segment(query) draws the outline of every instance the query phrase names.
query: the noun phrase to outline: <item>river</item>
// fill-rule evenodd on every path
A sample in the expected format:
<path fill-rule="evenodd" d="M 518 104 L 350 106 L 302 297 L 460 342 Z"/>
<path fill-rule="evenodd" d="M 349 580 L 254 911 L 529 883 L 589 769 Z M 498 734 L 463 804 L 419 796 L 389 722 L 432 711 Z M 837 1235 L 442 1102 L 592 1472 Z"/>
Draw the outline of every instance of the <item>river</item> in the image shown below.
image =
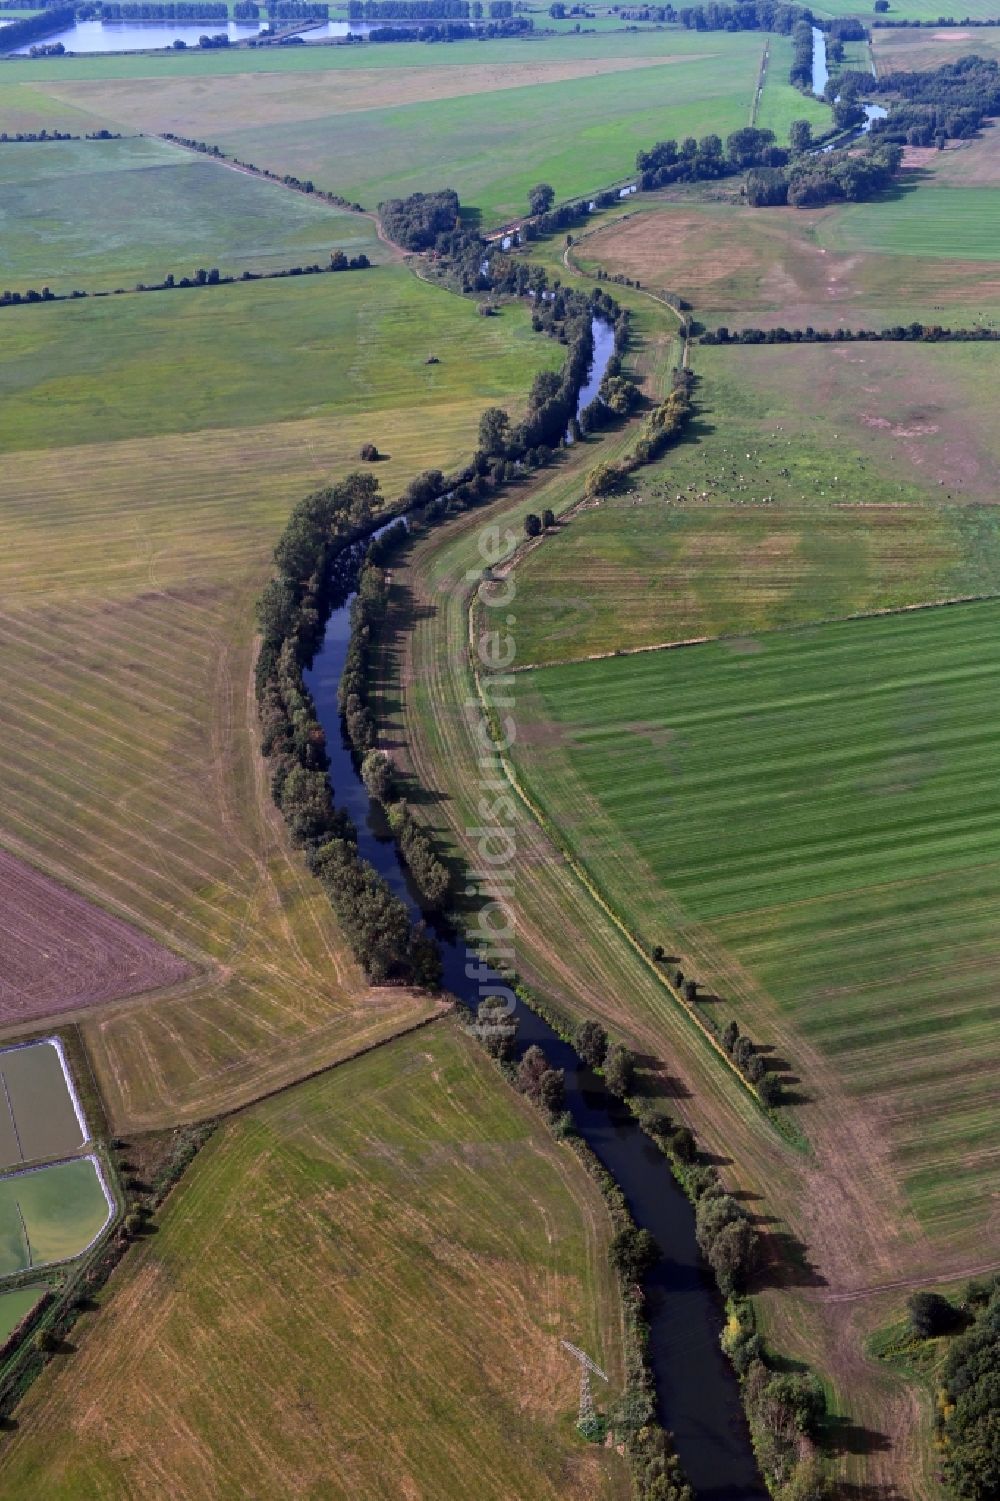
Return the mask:
<path fill-rule="evenodd" d="M 697 1248 L 692 1207 L 674 1180 L 662 1154 L 603 1083 L 541 1018 L 519 1005 L 518 1050 L 537 1044 L 543 1047 L 552 1064 L 565 1070 L 567 1107 L 582 1138 L 621 1186 L 635 1221 L 654 1235 L 664 1255 L 648 1282 L 649 1356 L 655 1380 L 659 1420 L 674 1434 L 678 1454 L 697 1495 L 705 1501 L 768 1501 L 752 1453 L 735 1375 L 719 1344 L 724 1315 L 721 1299 Z M 348 811 L 358 831 L 359 850 L 418 917 L 421 910 L 379 805 L 370 801 L 343 731 L 336 695 L 349 641 L 351 595 L 331 613 L 321 646 L 305 678 L 326 736 L 336 803 Z M 474 958 L 459 934 L 438 919 L 429 919 L 441 945 L 445 988 L 475 1009 L 483 992 L 479 976 L 468 978 L 466 967 Z M 613 350 L 613 335 L 610 344 L 594 342 L 604 361 L 601 377 Z"/>

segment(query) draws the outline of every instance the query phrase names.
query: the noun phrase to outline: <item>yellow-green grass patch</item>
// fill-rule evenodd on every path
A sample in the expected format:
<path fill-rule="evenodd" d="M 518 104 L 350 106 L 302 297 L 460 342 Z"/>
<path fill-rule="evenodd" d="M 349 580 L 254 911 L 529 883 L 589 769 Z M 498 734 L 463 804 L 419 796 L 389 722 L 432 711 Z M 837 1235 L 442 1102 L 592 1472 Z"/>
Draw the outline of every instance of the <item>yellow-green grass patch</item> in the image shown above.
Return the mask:
<path fill-rule="evenodd" d="M 453 1023 L 441 1023 L 282 1095 L 224 1125 L 201 1154 L 161 1217 L 156 1234 L 134 1249 L 103 1297 L 101 1315 L 78 1326 L 79 1349 L 72 1363 L 53 1362 L 19 1410 L 17 1430 L 0 1457 L 5 1496 L 111 1499 L 127 1485 L 136 1498 L 271 1495 L 377 1501 L 389 1495 L 459 1498 L 611 1501 L 629 1492 L 618 1454 L 588 1445 L 575 1432 L 580 1370 L 559 1343 L 564 1336 L 587 1350 L 612 1376 L 600 1399 L 619 1391 L 622 1369 L 620 1306 L 608 1265 L 609 1221 L 598 1191 L 566 1146 L 560 1146 Z"/>
<path fill-rule="evenodd" d="M 100 1234 L 113 1214 L 95 1157 L 86 1157 L 26 1170 L 0 1179 L 0 1276 L 70 1259 L 81 1254 Z"/>
<path fill-rule="evenodd" d="M 0 149 L 0 233 L 4 239 L 3 285 L 18 290 L 48 286 L 55 291 L 134 288 L 137 283 L 158 283 L 168 274 L 192 277 L 198 267 L 219 269 L 225 276 L 313 263 L 326 267 L 334 249 L 353 257 L 363 251 L 374 262 L 386 256 L 371 219 L 334 208 L 313 197 L 288 190 L 155 139 L 128 137 L 120 140 L 25 143 Z"/>
<path fill-rule="evenodd" d="M 565 356 L 560 345 L 532 333 L 528 307 L 513 303 L 496 318 L 478 318 L 475 304 L 422 282 L 399 265 L 361 271 L 8 308 L 2 311 L 5 359 L 0 375 L 0 449 L 54 447 L 233 426 L 245 429 L 286 419 L 372 414 L 371 440 L 391 455 L 394 435 L 374 415 L 382 408 L 395 410 L 478 400 L 481 406 L 512 395 L 523 403 L 535 369 L 555 365 Z"/>
<path fill-rule="evenodd" d="M 30 1287 L 18 1288 L 0 1294 L 0 1341 L 5 1341 L 34 1308 L 46 1290 L 44 1286 L 35 1285 Z"/>
<path fill-rule="evenodd" d="M 995 761 L 997 686 L 994 644 L 1000 624 L 1000 603 L 983 602 L 539 671 L 519 679 L 518 766 L 526 784 L 643 939 L 668 945 L 721 1002 L 712 1008 L 721 1022 L 734 1011 L 744 1030 L 764 1045 L 778 1014 L 876 1123 L 891 1149 L 893 1170 L 924 1233 L 940 1240 L 988 1234 L 1000 1144 L 996 1119 L 1000 872 L 1000 808 Z M 790 1059 L 806 1099 L 824 1091 L 789 1041 Z M 674 942 L 678 925 L 708 936 L 695 963 Z"/>

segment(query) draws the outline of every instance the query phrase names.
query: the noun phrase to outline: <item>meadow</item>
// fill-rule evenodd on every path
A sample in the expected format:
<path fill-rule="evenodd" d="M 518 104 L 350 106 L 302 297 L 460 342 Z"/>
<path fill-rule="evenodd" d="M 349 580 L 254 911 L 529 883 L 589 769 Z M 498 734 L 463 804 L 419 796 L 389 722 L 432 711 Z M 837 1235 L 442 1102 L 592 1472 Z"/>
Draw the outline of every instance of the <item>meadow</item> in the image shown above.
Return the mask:
<path fill-rule="evenodd" d="M 390 456 L 394 451 L 392 424 L 378 420 L 379 410 L 403 411 L 432 405 L 445 411 L 453 400 L 481 407 L 512 394 L 524 400 L 535 368 L 561 363 L 560 346 L 532 333 L 528 309 L 514 304 L 496 318 L 478 318 L 475 306 L 394 266 L 355 272 L 152 293 L 3 309 L 5 359 L 0 375 L 0 446 L 11 449 L 48 448 L 229 427 L 253 428 L 286 420 L 352 418 L 371 413 L 371 438 Z M 38 403 L 45 403 L 46 422 L 39 422 Z M 474 425 L 464 446 L 474 447 Z"/>
<path fill-rule="evenodd" d="M 112 1216 L 98 1175 L 96 1160 L 87 1156 L 0 1178 L 0 1277 L 34 1266 L 41 1266 L 78 1256 L 97 1237 Z"/>
<path fill-rule="evenodd" d="M 778 144 L 787 144 L 789 129 L 793 121 L 805 119 L 809 121 L 817 135 L 830 129 L 832 117 L 830 107 L 823 101 L 790 86 L 788 80 L 793 58 L 793 49 L 790 37 L 777 34 L 767 36 L 768 62 L 764 86 L 754 122 L 758 127 L 773 130 Z"/>
<path fill-rule="evenodd" d="M 526 555 L 518 569 L 518 657 L 522 663 L 544 663 L 704 636 L 737 634 L 933 600 L 1000 592 L 1000 520 L 993 504 L 992 479 L 999 457 L 988 399 L 1000 358 L 992 346 L 875 345 L 697 349 L 697 412 L 691 435 L 657 463 L 638 471 L 624 493 L 570 511 L 553 534 Z"/>
<path fill-rule="evenodd" d="M 607 1262 L 610 1224 L 598 1191 L 567 1147 L 559 1145 L 478 1048 L 447 1020 L 246 1111 L 218 1129 L 161 1215 L 156 1234 L 138 1245 L 102 1297 L 101 1315 L 78 1324 L 74 1359 L 54 1362 L 20 1409 L 17 1433 L 5 1443 L 4 1492 L 9 1498 L 115 1498 L 126 1484 L 133 1497 L 310 1496 L 369 1501 L 394 1496 L 616 1500 L 629 1493 L 623 1465 L 613 1451 L 583 1444 L 575 1433 L 579 1369 L 559 1343 L 565 1337 L 589 1350 L 611 1374 L 613 1398 L 623 1371 L 618 1296 Z"/>
<path fill-rule="evenodd" d="M 396 988 L 372 992 L 346 953 L 327 903 L 285 838 L 256 748 L 252 695 L 253 607 L 276 539 L 294 500 L 357 467 L 361 444 L 375 440 L 388 456 L 376 471 L 390 499 L 422 468 L 456 462 L 474 449 L 480 409 L 495 398 L 517 410 L 535 370 L 561 356 L 557 345 L 531 334 L 523 312 L 478 319 L 473 306 L 391 267 L 359 274 L 8 310 L 9 363 L 5 410 L 0 634 L 7 671 L 2 717 L 8 748 L 1 771 L 5 844 L 189 960 L 191 977 L 170 990 L 93 1013 L 86 1030 L 109 1111 L 118 1127 L 196 1118 L 363 1047 L 431 1013 L 437 1002 Z"/>
<path fill-rule="evenodd" d="M 218 141 L 229 152 L 275 170 L 288 170 L 369 206 L 385 198 L 448 185 L 489 224 L 526 211 L 528 190 L 539 178 L 552 183 L 560 200 L 618 181 L 633 170 L 636 152 L 667 136 L 727 134 L 747 123 L 760 59 L 761 39 L 750 33 L 714 33 L 708 38 L 676 39 L 676 58 L 619 75 L 580 79 L 351 114 L 349 131 L 335 115 L 300 123 L 221 132 Z"/>
<path fill-rule="evenodd" d="M 1000 818 L 994 751 L 998 671 L 989 647 L 1000 621 L 1000 604 L 989 601 L 541 671 L 519 680 L 519 706 L 528 726 L 519 741 L 519 772 L 629 922 L 648 942 L 661 941 L 722 1000 L 715 1006 L 720 1022 L 732 1012 L 757 1040 L 774 1045 L 778 1015 L 788 1024 L 782 1038 L 807 1099 L 822 1091 L 828 1073 L 885 1133 L 905 1200 L 900 1226 L 951 1242 L 984 1233 L 1000 1147 L 995 1118 L 998 953 L 994 936 L 1000 892 Z M 816 1054 L 821 1071 L 814 1073 L 801 1048 Z"/>
<path fill-rule="evenodd" d="M 234 170 L 156 139 L 128 137 L 120 140 L 21 144 L 0 149 L 0 232 L 4 241 L 3 285 L 18 290 L 46 285 L 54 291 L 132 288 L 139 282 L 161 281 L 167 273 L 192 276 L 198 267 L 216 267 L 228 275 L 314 263 L 326 266 L 334 249 L 376 261 L 386 258 L 371 221 Z"/>

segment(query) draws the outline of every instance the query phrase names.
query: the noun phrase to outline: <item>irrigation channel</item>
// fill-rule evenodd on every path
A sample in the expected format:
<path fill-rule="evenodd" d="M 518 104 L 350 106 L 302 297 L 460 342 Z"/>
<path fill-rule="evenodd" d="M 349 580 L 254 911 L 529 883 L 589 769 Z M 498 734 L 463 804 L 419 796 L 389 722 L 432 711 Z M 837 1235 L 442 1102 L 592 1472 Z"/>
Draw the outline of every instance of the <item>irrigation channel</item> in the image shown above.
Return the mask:
<path fill-rule="evenodd" d="M 674 1434 L 678 1454 L 698 1497 L 706 1501 L 766 1501 L 767 1494 L 758 1475 L 734 1373 L 719 1344 L 725 1310 L 696 1244 L 693 1207 L 675 1182 L 664 1157 L 595 1073 L 581 1063 L 574 1050 L 536 1014 L 519 1004 L 518 1050 L 541 1045 L 552 1065 L 565 1071 L 566 1103 L 581 1137 L 620 1185 L 636 1223 L 652 1232 L 664 1255 L 648 1281 L 649 1357 L 655 1381 L 659 1420 Z M 401 861 L 381 807 L 369 798 L 344 732 L 336 694 L 349 643 L 352 592 L 331 613 L 321 647 L 304 677 L 326 736 L 335 801 L 348 812 L 358 832 L 359 852 L 406 902 L 413 916 L 420 915 L 420 904 Z M 434 917 L 426 919 L 439 939 L 444 971 L 443 987 L 474 1009 L 485 993 L 476 954 L 453 928 Z M 595 359 L 579 399 L 578 412 L 591 401 L 613 351 L 613 338 L 595 337 Z"/>

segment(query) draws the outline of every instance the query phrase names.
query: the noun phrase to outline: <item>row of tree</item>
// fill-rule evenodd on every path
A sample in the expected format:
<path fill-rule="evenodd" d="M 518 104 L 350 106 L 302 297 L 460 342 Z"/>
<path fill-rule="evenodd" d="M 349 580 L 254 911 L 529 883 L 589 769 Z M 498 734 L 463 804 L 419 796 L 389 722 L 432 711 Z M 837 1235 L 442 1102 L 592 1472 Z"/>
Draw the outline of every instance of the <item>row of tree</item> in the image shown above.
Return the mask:
<path fill-rule="evenodd" d="M 679 143 L 674 139 L 657 142 L 651 149 L 637 153 L 636 166 L 643 191 L 650 191 L 678 182 L 714 180 L 756 167 L 781 167 L 788 161 L 788 152 L 776 145 L 773 130 L 747 126 L 729 134 L 724 147 L 719 135 L 711 134 L 697 140 L 691 136 Z"/>
<path fill-rule="evenodd" d="M 482 22 L 444 21 L 418 26 L 386 26 L 374 28 L 368 33 L 367 40 L 376 43 L 421 42 L 426 43 L 447 42 L 476 39 L 495 39 L 500 37 L 521 35 L 534 29 L 533 20 L 529 17 L 518 15 L 509 18 Z"/>
<path fill-rule="evenodd" d="M 90 141 L 101 141 L 121 138 L 121 134 L 103 129 L 87 133 L 84 137 L 76 136 L 68 132 L 50 131 L 43 129 L 37 132 L 23 132 L 9 133 L 5 130 L 0 132 L 0 144 L 57 142 L 84 139 Z"/>
<path fill-rule="evenodd" d="M 0 54 L 12 52 L 27 44 L 72 26 L 75 20 L 75 9 L 71 4 L 50 8 L 32 15 L 18 18 L 6 23 L 0 31 Z"/>
<path fill-rule="evenodd" d="M 401 981 L 433 987 L 440 983 L 440 956 L 433 937 L 411 923 L 406 906 L 376 871 L 358 855 L 355 832 L 346 815 L 335 810 L 329 779 L 325 737 L 302 674 L 320 641 L 325 620 L 337 593 L 348 588 L 357 564 L 357 538 L 371 526 L 380 493 L 376 477 L 359 471 L 335 486 L 308 495 L 294 507 L 274 553 L 276 571 L 258 602 L 257 614 L 262 640 L 255 671 L 263 750 L 271 769 L 271 792 L 296 844 L 304 849 L 309 866 L 323 886 L 356 957 L 374 983 Z"/>
<path fill-rule="evenodd" d="M 388 614 L 389 595 L 384 572 L 384 561 L 406 536 L 407 528 L 402 521 L 370 545 L 359 575 L 357 592 L 351 607 L 351 632 L 338 690 L 338 700 L 347 734 L 361 768 L 361 773 L 369 794 L 385 807 L 390 825 L 403 858 L 414 879 L 427 910 L 439 910 L 446 905 L 451 885 L 447 866 L 438 857 L 430 834 L 416 821 L 398 789 L 391 761 L 384 751 L 377 748 L 377 722 L 370 702 L 379 639 Z"/>
<path fill-rule="evenodd" d="M 481 0 L 348 0 L 348 19 L 357 21 L 378 20 L 396 20 L 419 21 L 439 18 L 467 20 L 488 17 L 492 19 L 510 19 L 514 13 L 513 0 L 487 0 L 485 7 Z"/>
<path fill-rule="evenodd" d="M 210 20 L 228 21 L 229 16 L 228 5 L 222 0 L 96 0 L 85 8 L 97 19 L 110 22 L 168 20 L 187 22 Z"/>
<path fill-rule="evenodd" d="M 879 330 L 862 328 L 856 329 L 841 327 L 831 330 L 811 327 L 789 329 L 783 326 L 767 329 L 752 327 L 731 331 L 725 326 L 702 332 L 699 340 L 706 345 L 747 345 L 828 342 L 987 342 L 1000 340 L 1000 330 L 983 326 L 951 328 L 914 322 L 908 325 L 896 325 Z"/>
<path fill-rule="evenodd" d="M 342 251 L 334 251 L 327 266 L 315 264 L 259 272 L 243 271 L 239 277 L 222 274 L 218 268 L 198 268 L 191 276 L 183 275 L 178 278 L 169 272 L 162 281 L 153 283 L 139 283 L 130 290 L 139 293 L 212 286 L 231 285 L 238 281 L 243 283 L 266 279 L 279 279 L 369 268 L 372 264 L 364 253 L 349 259 Z M 121 295 L 127 291 L 123 288 L 115 289 L 114 293 L 99 291 L 91 293 L 78 289 L 65 293 L 54 293 L 46 286 L 40 290 L 28 289 L 24 292 L 7 289 L 0 292 L 0 307 L 5 307 L 61 300 L 75 300 L 89 296 Z"/>
<path fill-rule="evenodd" d="M 969 1285 L 962 1312 L 971 1325 L 955 1340 L 944 1365 L 944 1385 L 947 1403 L 939 1418 L 944 1443 L 944 1472 L 955 1493 L 965 1501 L 993 1501 L 1000 1493 L 1000 1275 L 985 1283 Z"/>
<path fill-rule="evenodd" d="M 616 492 L 632 472 L 657 458 L 679 439 L 693 414 L 694 375 L 687 367 L 673 370 L 671 389 L 666 399 L 652 410 L 632 451 L 619 461 L 600 461 L 589 473 L 585 482 L 585 494 L 589 497 L 598 497 Z"/>
<path fill-rule="evenodd" d="M 360 203 L 346 199 L 342 195 L 317 188 L 311 179 L 302 180 L 290 173 L 280 174 L 234 156 L 230 156 L 217 145 L 193 138 L 187 138 L 168 131 L 163 131 L 162 138 L 219 160 L 228 161 L 246 171 L 307 195 L 313 195 L 323 201 L 356 213 L 364 213 Z"/>

